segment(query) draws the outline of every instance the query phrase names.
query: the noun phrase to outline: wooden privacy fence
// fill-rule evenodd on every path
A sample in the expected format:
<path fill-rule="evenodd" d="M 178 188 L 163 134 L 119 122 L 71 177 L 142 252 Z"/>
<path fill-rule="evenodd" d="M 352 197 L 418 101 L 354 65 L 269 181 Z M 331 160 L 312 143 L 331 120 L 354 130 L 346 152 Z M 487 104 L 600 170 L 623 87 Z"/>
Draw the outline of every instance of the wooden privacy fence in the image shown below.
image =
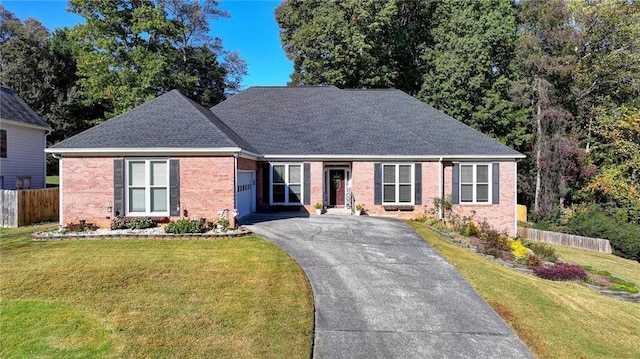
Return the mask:
<path fill-rule="evenodd" d="M 574 235 L 555 232 L 545 231 L 522 227 L 518 226 L 517 232 L 519 236 L 526 239 L 561 245 L 607 253 L 611 253 L 612 251 L 609 240 L 597 238 L 593 238 Z"/>
<path fill-rule="evenodd" d="M 0 206 L 1 210 L 0 217 L 0 226 L 5 227 L 17 227 L 45 221 L 56 221 L 59 216 L 59 188 L 47 188 L 45 189 L 17 190 L 0 190 Z"/>

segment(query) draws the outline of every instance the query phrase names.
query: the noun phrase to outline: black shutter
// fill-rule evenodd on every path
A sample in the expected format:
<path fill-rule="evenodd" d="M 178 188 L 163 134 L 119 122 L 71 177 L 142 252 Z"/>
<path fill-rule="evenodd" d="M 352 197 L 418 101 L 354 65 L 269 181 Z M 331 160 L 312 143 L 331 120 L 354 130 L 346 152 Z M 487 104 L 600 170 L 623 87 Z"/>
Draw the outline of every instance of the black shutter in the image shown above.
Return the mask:
<path fill-rule="evenodd" d="M 311 183 L 310 170 L 310 163 L 304 163 L 304 171 L 303 169 L 304 175 L 304 182 L 303 186 L 304 186 L 303 192 L 304 190 L 304 195 L 303 204 L 306 205 L 310 205 L 310 198 L 311 186 L 310 181 Z"/>
<path fill-rule="evenodd" d="M 117 216 L 118 215 L 124 216 L 125 214 L 124 202 L 125 196 L 124 159 L 114 159 L 114 189 L 113 210 L 113 214 Z"/>
<path fill-rule="evenodd" d="M 453 164 L 452 185 L 452 204 L 459 204 L 459 187 L 460 167 L 459 163 L 455 163 Z"/>
<path fill-rule="evenodd" d="M 271 168 L 269 163 L 262 163 L 262 200 L 263 204 L 270 204 L 270 174 Z"/>
<path fill-rule="evenodd" d="M 170 182 L 170 203 L 169 203 L 171 216 L 180 216 L 180 181 L 179 160 L 173 159 L 169 160 Z"/>
<path fill-rule="evenodd" d="M 415 175 L 415 188 L 414 201 L 415 205 L 421 205 L 422 203 L 422 170 L 421 163 L 415 163 L 414 167 Z"/>
<path fill-rule="evenodd" d="M 382 203 L 382 167 L 381 163 L 374 163 L 374 205 L 381 205 Z"/>
<path fill-rule="evenodd" d="M 499 204 L 500 193 L 499 192 L 500 182 L 499 163 L 493 163 L 492 166 L 492 203 L 495 204 Z"/>

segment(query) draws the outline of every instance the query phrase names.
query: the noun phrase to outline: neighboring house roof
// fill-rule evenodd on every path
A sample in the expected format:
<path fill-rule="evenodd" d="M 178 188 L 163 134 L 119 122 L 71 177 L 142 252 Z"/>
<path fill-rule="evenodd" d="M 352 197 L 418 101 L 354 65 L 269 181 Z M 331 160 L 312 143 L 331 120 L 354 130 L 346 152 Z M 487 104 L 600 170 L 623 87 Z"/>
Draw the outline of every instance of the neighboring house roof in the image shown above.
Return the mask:
<path fill-rule="evenodd" d="M 0 86 L 0 120 L 9 121 L 16 124 L 25 125 L 31 127 L 38 127 L 47 130 L 52 130 L 48 123 L 42 118 L 32 109 L 11 89 Z"/>
<path fill-rule="evenodd" d="M 289 157 L 363 158 L 368 157 L 439 157 L 454 158 L 477 157 L 523 158 L 522 154 L 490 138 L 399 90 L 344 90 L 331 86 L 310 87 L 253 87 L 239 93 L 208 110 L 174 90 L 119 116 L 50 147 L 46 152 L 87 152 L 99 150 L 103 152 L 119 149 L 190 149 L 239 148 L 252 154 L 266 158 Z"/>
<path fill-rule="evenodd" d="M 254 152 L 253 147 L 236 134 L 209 110 L 186 97 L 177 90 L 172 90 L 151 101 L 139 106 L 128 112 L 104 122 L 81 133 L 58 143 L 50 147 L 47 152 L 54 152 L 61 149 L 97 149 L 110 150 L 133 149 L 206 149 L 223 148 L 228 149 L 241 148 L 247 151 Z"/>
<path fill-rule="evenodd" d="M 490 138 L 399 90 L 344 90 L 331 86 L 310 87 L 252 87 L 211 108 L 212 112 L 225 121 L 233 130 L 250 143 L 263 155 L 300 155 L 407 156 L 439 156 L 523 157 L 520 153 Z"/>

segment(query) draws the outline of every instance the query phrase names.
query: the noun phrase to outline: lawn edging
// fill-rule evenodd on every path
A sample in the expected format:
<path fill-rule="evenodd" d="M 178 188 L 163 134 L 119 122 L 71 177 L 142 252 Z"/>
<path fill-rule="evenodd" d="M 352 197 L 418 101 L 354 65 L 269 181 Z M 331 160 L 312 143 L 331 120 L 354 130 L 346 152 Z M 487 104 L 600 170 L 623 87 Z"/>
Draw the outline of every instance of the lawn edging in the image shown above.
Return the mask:
<path fill-rule="evenodd" d="M 225 233 L 191 233 L 177 234 L 165 233 L 161 234 L 127 233 L 117 233 L 95 234 L 91 234 L 91 232 L 72 233 L 62 234 L 51 234 L 51 232 L 40 232 L 32 233 L 31 236 L 32 240 L 37 241 L 54 241 L 80 239 L 116 239 L 120 238 L 125 239 L 144 239 L 142 238 L 151 239 L 217 239 L 242 237 L 253 233 L 248 228 L 244 227 L 239 227 L 236 231 Z"/>

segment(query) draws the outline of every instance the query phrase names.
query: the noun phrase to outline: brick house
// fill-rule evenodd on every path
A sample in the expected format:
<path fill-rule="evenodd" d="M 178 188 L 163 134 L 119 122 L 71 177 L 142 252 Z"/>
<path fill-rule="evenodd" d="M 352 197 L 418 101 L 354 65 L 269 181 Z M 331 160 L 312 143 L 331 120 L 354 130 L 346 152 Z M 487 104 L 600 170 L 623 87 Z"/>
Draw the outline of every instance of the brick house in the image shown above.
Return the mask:
<path fill-rule="evenodd" d="M 395 215 L 405 218 L 418 218 L 434 210 L 433 199 L 451 196 L 454 213 L 468 215 L 474 211 L 476 219 L 489 221 L 495 228 L 515 234 L 516 216 L 517 162 L 523 155 L 398 90 L 344 90 L 331 86 L 315 87 L 252 87 L 207 110 L 175 90 L 51 147 L 46 152 L 60 154 L 61 224 L 83 219 L 104 225 L 112 215 L 208 218 L 215 219 L 222 210 L 237 210 L 239 219 L 255 211 L 302 210 L 313 214 L 314 204 L 319 203 L 332 210 L 350 214 L 355 204 L 363 204 L 368 215 Z"/>

